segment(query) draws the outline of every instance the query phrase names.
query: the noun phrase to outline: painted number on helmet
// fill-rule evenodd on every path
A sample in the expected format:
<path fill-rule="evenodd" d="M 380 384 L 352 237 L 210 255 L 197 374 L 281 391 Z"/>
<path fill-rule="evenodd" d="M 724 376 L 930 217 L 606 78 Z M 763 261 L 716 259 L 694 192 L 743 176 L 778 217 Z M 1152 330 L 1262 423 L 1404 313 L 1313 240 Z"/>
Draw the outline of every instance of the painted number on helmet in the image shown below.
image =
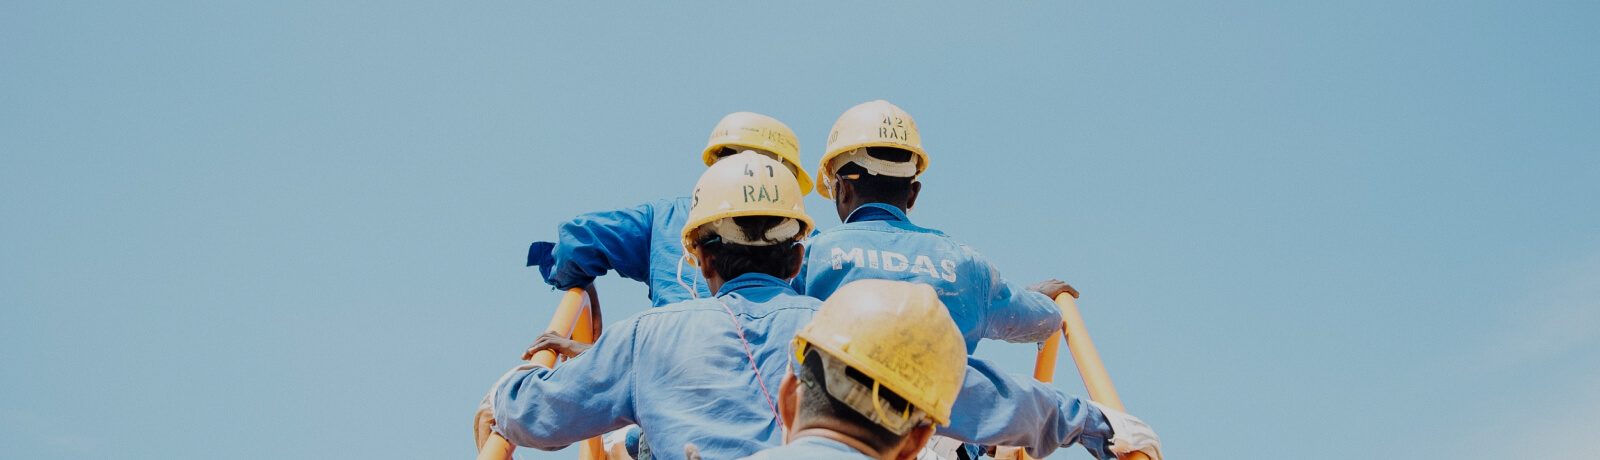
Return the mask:
<path fill-rule="evenodd" d="M 885 116 L 881 123 L 885 126 L 880 127 L 880 138 L 891 138 L 903 141 L 909 141 L 909 130 L 906 128 L 904 118 Z"/>
<path fill-rule="evenodd" d="M 743 188 L 743 194 L 744 202 L 748 203 L 755 202 L 763 202 L 778 203 L 780 198 L 778 188 L 776 185 L 769 187 L 762 185 L 745 185 Z"/>
<path fill-rule="evenodd" d="M 744 174 L 747 176 L 754 177 L 756 176 L 755 172 L 750 169 L 748 163 L 744 168 Z M 768 172 L 770 177 L 775 177 L 775 172 L 771 165 L 764 165 Z"/>

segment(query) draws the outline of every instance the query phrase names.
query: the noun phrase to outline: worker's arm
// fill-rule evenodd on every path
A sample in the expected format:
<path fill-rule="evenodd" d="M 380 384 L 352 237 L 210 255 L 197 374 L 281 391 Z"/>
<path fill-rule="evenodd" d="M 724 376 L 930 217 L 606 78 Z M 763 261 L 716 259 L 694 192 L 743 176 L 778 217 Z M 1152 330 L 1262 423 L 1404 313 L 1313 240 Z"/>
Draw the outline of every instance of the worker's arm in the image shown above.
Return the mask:
<path fill-rule="evenodd" d="M 1047 339 L 1061 330 L 1062 319 L 1060 309 L 1050 296 L 1005 281 L 996 268 L 979 254 L 967 247 L 967 255 L 973 259 L 980 272 L 987 275 L 988 293 L 987 299 L 988 309 L 985 313 L 983 338 L 1002 340 L 1015 343 L 1034 343 Z"/>
<path fill-rule="evenodd" d="M 554 370 L 541 367 L 513 373 L 496 387 L 494 404 L 495 431 L 515 445 L 547 450 L 558 450 L 572 443 L 603 434 L 634 422 L 634 381 L 632 371 L 634 342 L 637 323 L 634 318 L 620 322 L 601 336 L 592 348 L 563 363 Z"/>
<path fill-rule="evenodd" d="M 537 242 L 530 247 L 528 266 L 539 265 L 546 282 L 558 289 L 586 286 L 609 270 L 615 270 L 624 277 L 640 281 L 648 281 L 650 257 L 649 251 L 655 202 L 619 210 L 584 214 L 560 225 L 557 243 Z"/>
<path fill-rule="evenodd" d="M 938 428 L 939 434 L 966 442 L 978 444 L 1025 447 L 1033 458 L 1044 458 L 1059 448 L 1081 442 L 1096 458 L 1107 459 L 1117 458 L 1106 447 L 1113 434 L 1111 425 L 1100 410 L 1088 404 L 1088 400 L 1069 395 L 1045 383 L 1005 373 L 988 361 L 969 356 L 967 369 L 962 389 L 953 406 L 950 426 Z"/>

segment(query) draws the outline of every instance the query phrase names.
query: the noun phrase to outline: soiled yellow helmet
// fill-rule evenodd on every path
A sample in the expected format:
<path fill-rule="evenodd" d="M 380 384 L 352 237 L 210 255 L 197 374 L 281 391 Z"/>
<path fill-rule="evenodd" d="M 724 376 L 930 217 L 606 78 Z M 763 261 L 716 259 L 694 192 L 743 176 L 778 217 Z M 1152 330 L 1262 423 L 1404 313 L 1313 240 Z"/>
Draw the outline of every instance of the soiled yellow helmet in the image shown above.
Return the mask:
<path fill-rule="evenodd" d="M 966 370 L 966 348 L 961 332 L 933 289 L 929 285 L 890 280 L 864 279 L 846 284 L 831 295 L 814 315 L 811 322 L 795 334 L 794 347 L 798 359 L 803 363 L 808 346 L 818 349 L 826 367 L 833 361 L 855 369 L 873 380 L 872 384 L 892 391 L 910 403 L 903 411 L 886 410 L 875 388 L 865 386 L 845 376 L 843 370 L 828 370 L 827 389 L 833 397 L 894 432 L 901 434 L 925 418 L 941 425 L 948 425 L 952 406 L 961 389 Z"/>
<path fill-rule="evenodd" d="M 772 153 L 782 160 L 797 178 L 802 194 L 809 194 L 813 188 L 809 175 L 801 166 L 799 145 L 797 137 L 791 129 L 781 122 L 771 117 L 751 112 L 735 112 L 724 117 L 715 127 L 703 153 L 703 161 L 709 166 L 716 162 L 719 155 L 723 148 L 732 148 L 737 151 L 753 149 Z"/>
<path fill-rule="evenodd" d="M 911 177 L 921 174 L 927 167 L 929 159 L 923 148 L 918 129 L 914 120 L 902 109 L 884 100 L 877 100 L 857 105 L 849 109 L 837 119 L 830 132 L 824 155 L 819 164 L 816 183 L 817 193 L 825 198 L 832 199 L 831 185 L 838 180 L 835 173 L 841 165 L 830 164 L 835 158 L 860 148 L 871 147 L 890 147 L 908 150 L 914 154 L 915 172 Z"/>
<path fill-rule="evenodd" d="M 813 221 L 805 212 L 801 191 L 795 176 L 778 161 L 755 152 L 746 151 L 725 157 L 709 166 L 696 184 L 687 222 L 682 231 L 682 241 L 686 255 L 693 254 L 697 233 L 704 225 L 713 230 L 727 230 L 732 223 L 731 218 L 745 216 L 776 216 L 793 219 L 771 229 L 765 237 L 754 241 L 746 240 L 738 232 L 718 231 L 720 235 L 734 243 L 749 245 L 767 245 L 792 238 L 801 240 L 809 234 L 814 225 Z M 698 266 L 698 262 L 690 256 L 689 260 Z"/>

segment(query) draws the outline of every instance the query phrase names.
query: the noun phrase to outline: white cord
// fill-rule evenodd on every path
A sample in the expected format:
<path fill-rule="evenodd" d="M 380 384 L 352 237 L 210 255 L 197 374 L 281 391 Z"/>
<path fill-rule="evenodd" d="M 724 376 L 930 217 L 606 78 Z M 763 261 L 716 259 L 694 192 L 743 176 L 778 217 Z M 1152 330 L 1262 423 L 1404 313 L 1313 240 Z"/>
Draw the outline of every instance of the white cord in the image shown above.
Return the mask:
<path fill-rule="evenodd" d="M 675 277 L 675 280 L 680 286 L 688 291 L 692 299 L 698 299 L 698 278 L 694 278 L 694 288 L 690 288 L 690 286 L 682 282 L 682 269 L 686 257 L 680 257 L 677 266 L 677 273 Z"/>

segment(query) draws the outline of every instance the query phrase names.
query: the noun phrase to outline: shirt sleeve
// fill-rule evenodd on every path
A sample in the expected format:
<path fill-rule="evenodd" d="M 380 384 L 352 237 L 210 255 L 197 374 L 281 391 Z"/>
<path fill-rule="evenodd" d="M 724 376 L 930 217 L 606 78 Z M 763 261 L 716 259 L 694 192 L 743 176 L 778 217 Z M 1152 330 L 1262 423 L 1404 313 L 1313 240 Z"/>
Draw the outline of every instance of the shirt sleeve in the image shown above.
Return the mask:
<path fill-rule="evenodd" d="M 1107 460 L 1117 458 L 1106 448 L 1113 434 L 1109 423 L 1101 412 L 1086 401 L 1065 393 L 1045 383 L 1004 373 L 988 361 L 968 356 L 968 365 L 962 389 L 953 406 L 950 426 L 938 428 L 939 434 L 969 443 L 1024 447 L 1033 458 L 1044 458 L 1059 448 L 1080 443 L 1098 458 Z"/>
<path fill-rule="evenodd" d="M 575 442 L 594 437 L 635 422 L 633 365 L 633 355 L 637 326 L 637 321 L 623 321 L 614 330 L 602 335 L 592 348 L 552 369 L 539 367 L 513 374 L 497 387 L 497 396 L 494 402 L 495 430 L 513 444 L 544 450 L 559 450 Z"/>
<path fill-rule="evenodd" d="M 969 255 L 978 258 L 979 265 L 987 267 L 989 289 L 987 301 L 988 309 L 985 313 L 984 338 L 1002 340 L 1015 343 L 1029 343 L 1043 341 L 1061 330 L 1062 320 L 1060 307 L 1047 296 L 1004 281 L 995 267 L 975 252 L 968 250 Z"/>
<path fill-rule="evenodd" d="M 651 203 L 641 205 L 620 210 L 583 214 L 561 225 L 558 231 L 559 239 L 552 252 L 553 268 L 546 277 L 546 282 L 559 289 L 587 286 L 597 277 L 605 275 L 608 270 L 615 270 L 625 278 L 648 282 L 650 247 L 654 210 Z"/>

